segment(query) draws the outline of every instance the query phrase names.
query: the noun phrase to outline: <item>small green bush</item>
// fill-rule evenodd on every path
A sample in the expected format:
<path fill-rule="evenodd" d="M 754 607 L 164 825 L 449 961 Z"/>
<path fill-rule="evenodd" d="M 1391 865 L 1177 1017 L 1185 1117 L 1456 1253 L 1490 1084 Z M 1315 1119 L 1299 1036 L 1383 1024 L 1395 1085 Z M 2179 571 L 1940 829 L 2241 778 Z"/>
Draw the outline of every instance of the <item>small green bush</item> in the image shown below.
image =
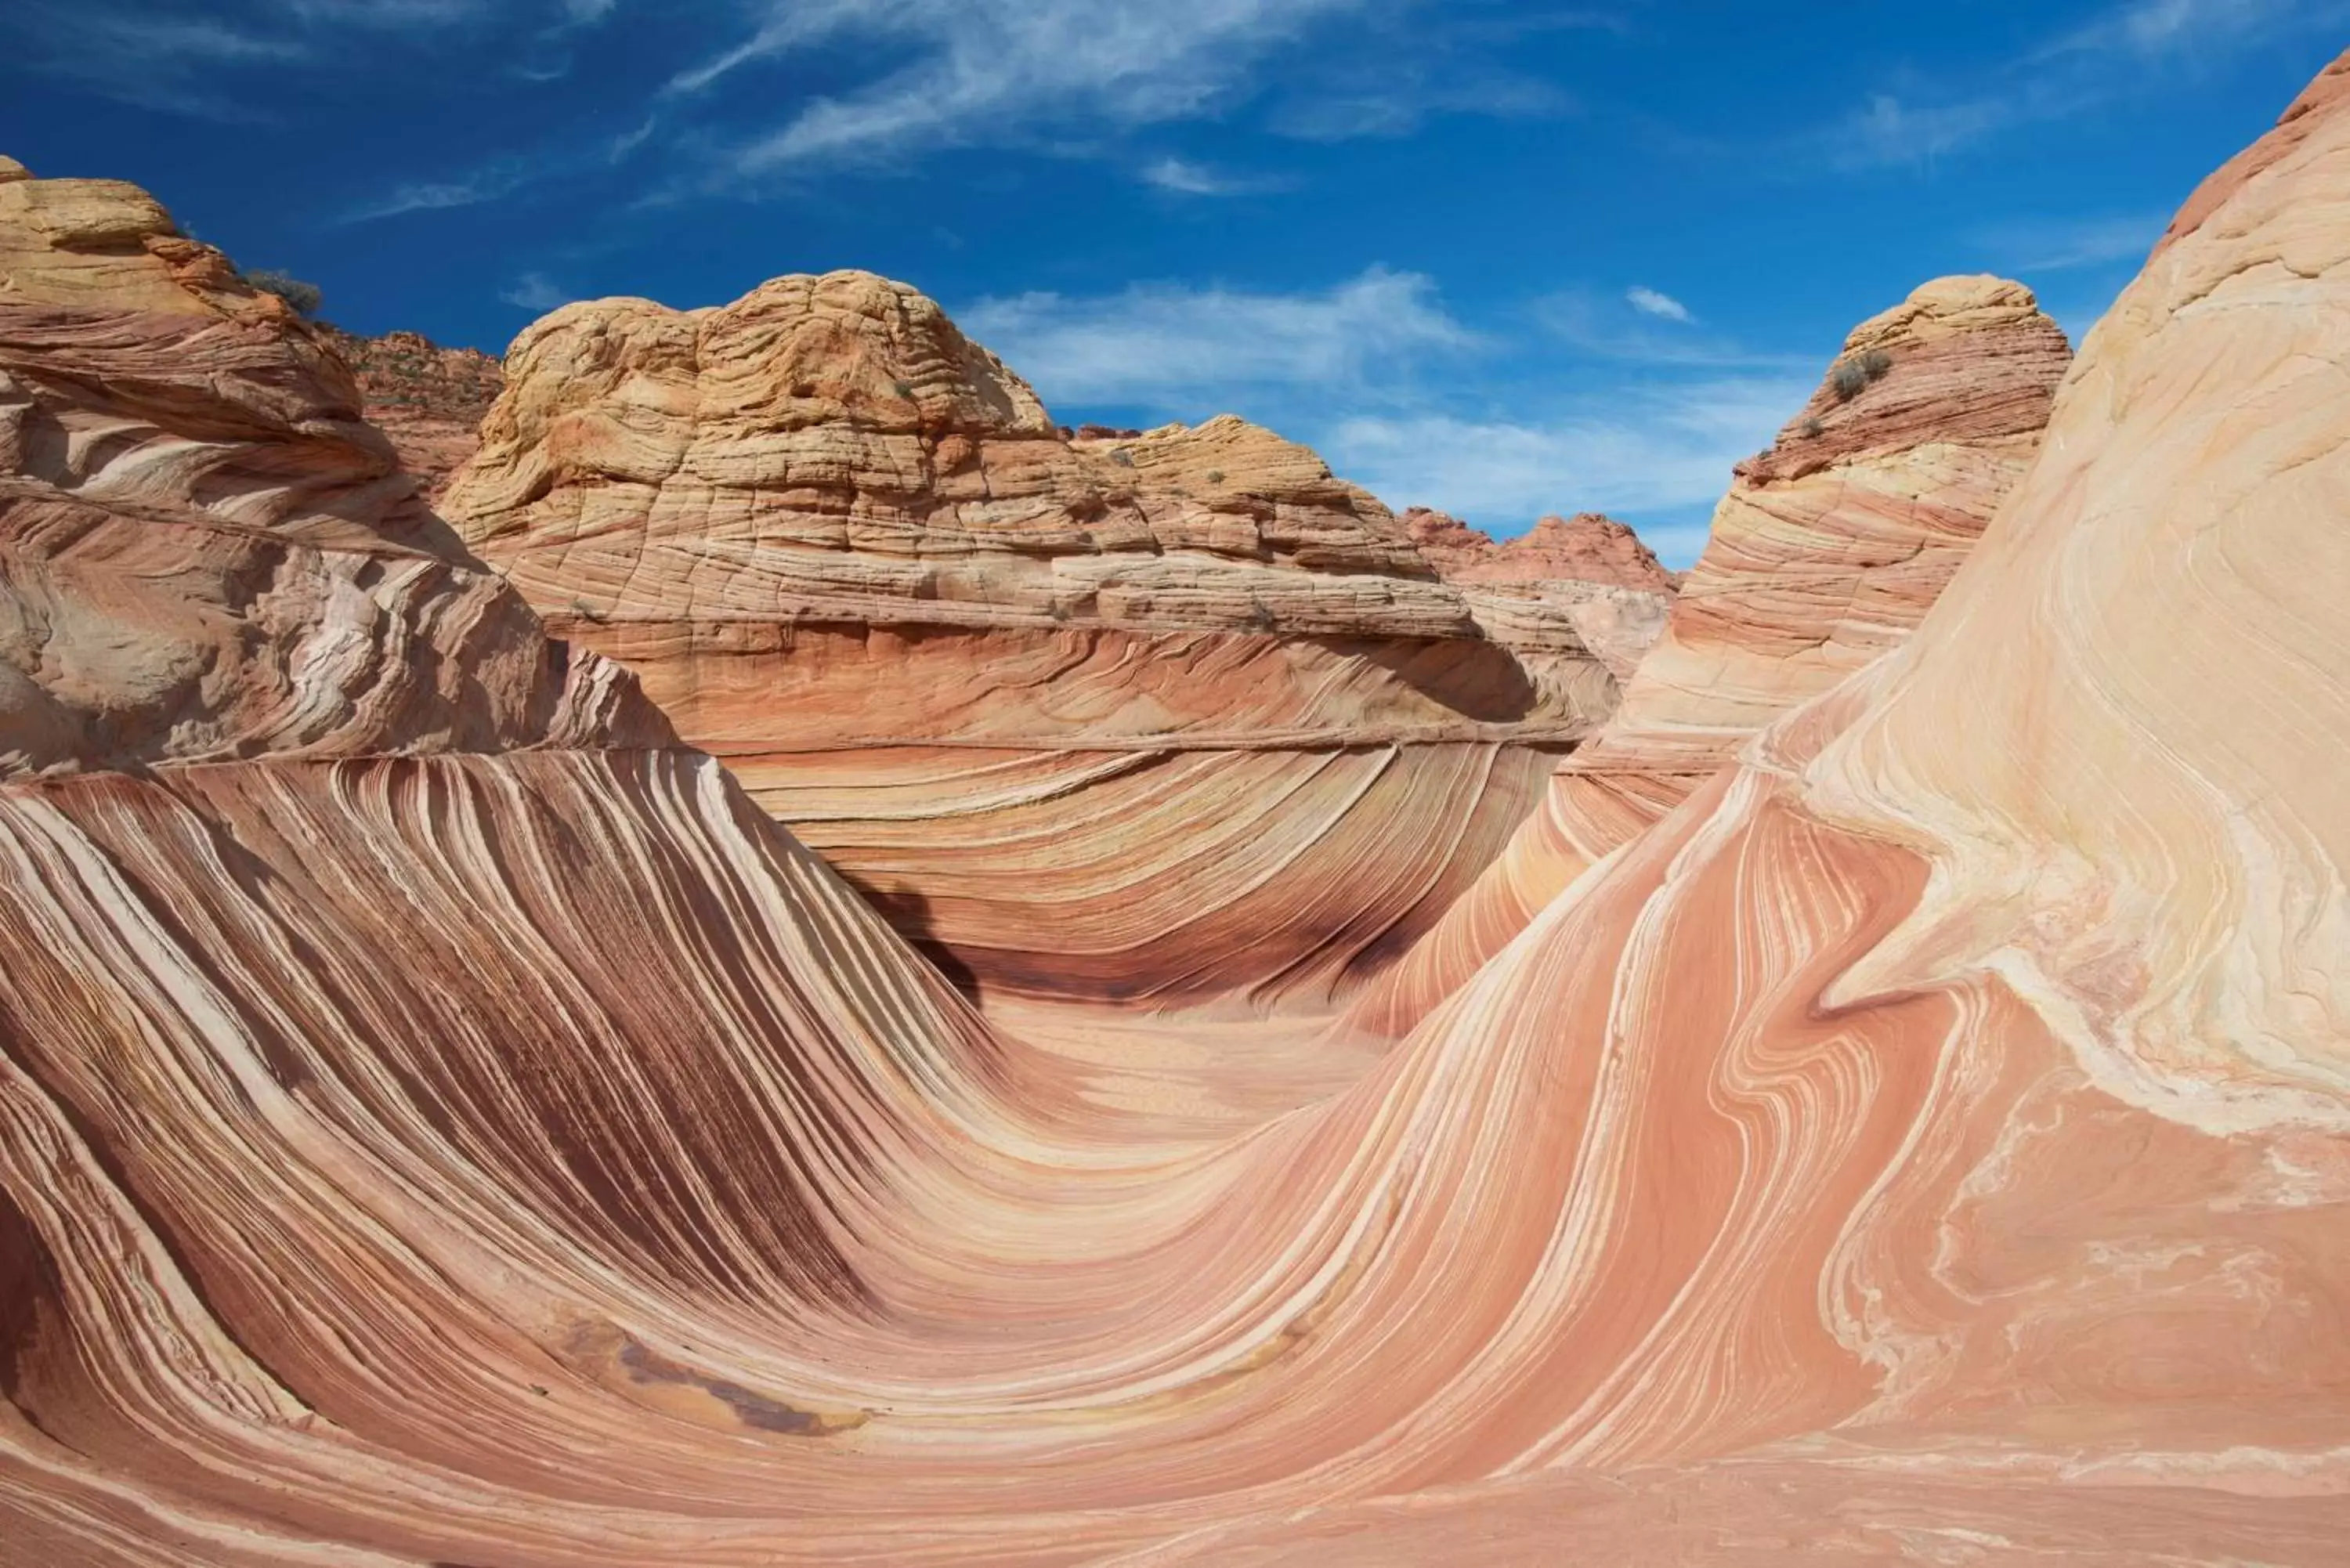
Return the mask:
<path fill-rule="evenodd" d="M 1808 439 L 1815 439 L 1824 433 L 1824 423 L 1818 417 L 1805 419 L 1800 427 L 1800 434 Z"/>
<path fill-rule="evenodd" d="M 282 299 L 302 317 L 310 318 L 316 316 L 323 303 L 322 290 L 317 286 L 276 269 L 256 269 L 240 274 L 243 282 L 257 291 L 272 294 Z"/>
<path fill-rule="evenodd" d="M 1223 471 L 1212 469 L 1208 471 L 1205 475 L 1206 482 L 1211 484 L 1222 484 L 1225 476 Z"/>

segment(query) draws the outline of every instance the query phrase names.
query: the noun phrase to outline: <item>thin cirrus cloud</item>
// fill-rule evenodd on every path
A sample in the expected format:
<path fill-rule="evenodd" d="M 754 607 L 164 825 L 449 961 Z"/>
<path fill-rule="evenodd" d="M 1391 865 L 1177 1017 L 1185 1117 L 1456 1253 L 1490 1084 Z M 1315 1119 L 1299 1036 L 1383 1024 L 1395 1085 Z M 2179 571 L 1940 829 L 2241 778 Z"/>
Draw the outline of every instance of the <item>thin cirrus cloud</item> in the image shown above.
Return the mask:
<path fill-rule="evenodd" d="M 532 184 L 623 161 L 653 136 L 658 124 L 650 119 L 631 130 L 598 140 L 560 146 L 529 157 L 504 157 L 448 180 L 402 183 L 336 214 L 330 222 L 338 224 L 360 223 L 420 212 L 469 207 L 502 199 Z"/>
<path fill-rule="evenodd" d="M 1979 228 L 1970 236 L 1973 244 L 1995 258 L 2002 268 L 2018 273 L 2043 273 L 2142 262 L 2168 223 L 2168 213 L 2149 212 L 2117 215 L 2021 219 Z"/>
<path fill-rule="evenodd" d="M 405 183 L 336 215 L 336 222 L 346 224 L 365 223 L 411 213 L 464 207 L 497 200 L 533 180 L 533 171 L 519 162 L 490 167 L 448 181 Z"/>
<path fill-rule="evenodd" d="M 671 96 L 707 94 L 746 68 L 847 43 L 892 45 L 913 57 L 872 79 L 805 105 L 780 126 L 740 141 L 728 159 L 733 173 L 756 175 L 821 164 L 887 161 L 942 147 L 1005 142 L 1062 125 L 1120 130 L 1190 119 L 1216 111 L 1243 94 L 1262 57 L 1337 14 L 1362 8 L 1370 0 L 1197 0 L 1172 7 L 1153 0 L 900 0 L 884 6 L 867 0 L 775 0 L 753 35 L 674 78 Z"/>
<path fill-rule="evenodd" d="M 1412 133 L 1431 119 L 1452 115 L 1474 115 L 1501 119 L 1543 119 L 1565 114 L 1575 107 L 1575 99 L 1553 84 L 1481 62 L 1416 59 L 1407 51 L 1366 66 L 1325 74 L 1287 96 L 1274 110 L 1268 123 L 1276 133 L 1304 140 L 1335 142 L 1371 137 L 1399 137 Z"/>
<path fill-rule="evenodd" d="M 1145 165 L 1139 172 L 1144 182 L 1159 190 L 1181 196 L 1221 197 L 1263 193 L 1288 188 L 1288 182 L 1263 175 L 1236 175 L 1172 156 L 1160 158 Z"/>
<path fill-rule="evenodd" d="M 2075 115 L 2147 87 L 2180 67 L 2206 65 L 2294 34 L 2328 31 L 2350 19 L 2350 0 L 2126 0 L 2049 36 L 1973 83 L 1910 82 L 1875 88 L 1846 117 L 1799 137 L 1802 149 L 1832 168 L 1850 172 L 1932 163 L 2017 130 Z"/>
<path fill-rule="evenodd" d="M 1375 266 L 1326 290 L 1288 294 L 1141 283 L 1111 296 L 1084 298 L 1043 292 L 983 299 L 956 314 L 965 330 L 1022 370 L 1050 403 L 1130 405 L 1194 419 L 1266 388 L 1365 389 L 1382 378 L 1399 379 L 1419 360 L 1477 353 L 1483 341 L 1449 314 L 1427 276 Z"/>
<path fill-rule="evenodd" d="M 379 53 L 389 45 L 421 53 L 446 47 L 453 34 L 475 39 L 509 35 L 515 27 L 580 27 L 598 22 L 614 11 L 618 0 L 219 0 L 196 18 L 171 0 L 14 0 L 0 8 L 0 38 L 41 67 L 139 107 L 227 120 L 267 119 L 265 96 L 244 89 L 265 74 L 282 83 L 328 67 L 383 64 Z"/>
<path fill-rule="evenodd" d="M 1726 335 L 1705 330 L 1679 302 L 1646 286 L 1635 286 L 1620 297 L 1581 286 L 1560 289 L 1534 301 L 1528 315 L 1550 341 L 1578 358 L 1637 365 L 1658 370 L 1742 369 L 1791 372 L 1810 368 L 1803 358 L 1755 350 Z"/>

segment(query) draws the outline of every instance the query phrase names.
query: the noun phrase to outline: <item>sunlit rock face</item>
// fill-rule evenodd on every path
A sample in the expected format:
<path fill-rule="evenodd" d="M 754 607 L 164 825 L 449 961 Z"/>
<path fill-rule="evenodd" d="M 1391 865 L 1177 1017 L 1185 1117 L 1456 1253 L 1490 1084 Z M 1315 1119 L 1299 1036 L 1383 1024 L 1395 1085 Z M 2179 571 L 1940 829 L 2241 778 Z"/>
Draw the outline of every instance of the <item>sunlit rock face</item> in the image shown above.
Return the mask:
<path fill-rule="evenodd" d="M 2334 1563 L 2350 1511 L 2350 994 L 2344 990 L 2350 829 L 2331 767 L 2350 732 L 2350 109 L 2319 100 L 2271 155 L 2176 236 L 2087 341 L 2057 397 L 2043 451 L 1908 641 L 1784 715 L 1563 893 L 1350 1085 L 1234 1131 L 1175 1103 L 1106 1105 L 1101 1077 L 1029 1050 L 981 1019 L 826 869 L 692 752 L 602 745 L 101 769 L 0 783 L 0 1537 L 30 1561 L 83 1563 L 1363 1563 L 2000 1562 Z"/>
<path fill-rule="evenodd" d="M 1614 708 L 1618 682 L 1571 617 L 1536 603 L 1498 613 L 1439 578 L 1391 514 L 1305 449 L 1232 417 L 1138 433 L 1060 431 L 1028 386 L 913 289 L 860 272 L 777 279 L 727 307 L 682 312 L 629 298 L 567 306 L 517 338 L 477 454 L 442 497 L 447 514 L 561 633 L 629 664 L 687 739 L 723 758 L 758 801 L 874 896 L 899 926 L 983 992 L 1272 1010 L 1328 1006 L 1414 940 L 1496 855 L 1558 758 Z"/>
<path fill-rule="evenodd" d="M 606 736 L 638 744 L 670 733 L 619 668 L 547 639 L 526 606 L 419 503 L 383 437 L 360 419 L 348 372 L 276 297 L 247 289 L 220 254 L 181 236 L 151 197 L 119 182 L 20 179 L 0 182 L 0 774 L 282 756 L 499 750 Z"/>
<path fill-rule="evenodd" d="M 1783 427 L 1772 449 L 1744 462 L 1715 514 L 1706 550 L 1681 582 L 1661 635 L 1627 681 L 1620 710 L 1558 770 L 1544 803 L 1435 939 L 1357 1002 L 1355 1021 L 1376 1033 L 1399 1033 L 1465 978 L 1591 864 L 1646 828 L 1735 756 L 1764 725 L 1865 667 L 1908 638 L 2035 457 L 2069 354 L 2063 334 L 2022 285 L 1984 275 L 1939 278 L 1854 330 L 1809 402 Z"/>
<path fill-rule="evenodd" d="M 1619 680 L 1627 680 L 1662 633 L 1678 581 L 1626 524 L 1596 513 L 1543 517 L 1525 534 L 1501 543 L 1440 512 L 1413 506 L 1399 519 L 1422 555 L 1459 591 L 1487 634 L 1530 659 L 1538 659 L 1561 633 L 1568 649 L 1589 649 Z"/>

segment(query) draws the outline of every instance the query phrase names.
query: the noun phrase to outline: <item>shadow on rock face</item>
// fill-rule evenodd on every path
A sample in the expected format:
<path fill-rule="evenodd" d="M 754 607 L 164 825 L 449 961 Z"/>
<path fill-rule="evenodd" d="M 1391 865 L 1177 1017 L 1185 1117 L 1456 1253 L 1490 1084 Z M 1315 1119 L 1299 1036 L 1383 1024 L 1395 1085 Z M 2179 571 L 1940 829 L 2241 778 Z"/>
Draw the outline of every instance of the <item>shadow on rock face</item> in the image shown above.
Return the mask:
<path fill-rule="evenodd" d="M 983 985 L 975 971 L 956 950 L 936 934 L 929 897 L 915 888 L 882 889 L 842 869 L 839 875 L 955 988 L 974 1003 L 980 999 Z"/>
<path fill-rule="evenodd" d="M 1476 722 L 1511 722 L 1530 717 L 1541 695 L 1532 676 L 1511 651 L 1492 641 L 1469 639 L 1367 639 L 1321 638 L 1309 639 L 1336 652 L 1358 657 L 1389 671 L 1416 691 Z"/>

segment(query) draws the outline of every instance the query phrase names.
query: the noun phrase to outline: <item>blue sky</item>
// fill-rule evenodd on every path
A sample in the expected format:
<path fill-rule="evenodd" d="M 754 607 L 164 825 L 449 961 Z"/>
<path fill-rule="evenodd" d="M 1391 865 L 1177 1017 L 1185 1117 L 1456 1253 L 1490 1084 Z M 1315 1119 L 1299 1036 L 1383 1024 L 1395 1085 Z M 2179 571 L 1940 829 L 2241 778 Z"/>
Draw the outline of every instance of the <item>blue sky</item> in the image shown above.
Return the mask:
<path fill-rule="evenodd" d="M 1607 0 L 1555 5 L 1363 0 L 8 0 L 0 8 L 0 148 L 42 174 L 126 177 L 154 191 L 187 227 L 249 265 L 285 267 L 324 286 L 328 317 L 360 332 L 404 327 L 496 351 L 536 314 L 570 298 L 634 293 L 685 306 L 726 301 L 775 274 L 862 265 L 916 284 L 1031 379 L 1061 419 L 1142 424 L 1234 410 L 1305 441 L 1395 505 L 1433 504 L 1504 535 L 1547 511 L 1602 508 L 1635 523 L 1676 564 L 1691 559 L 1732 461 L 1760 446 L 1806 393 L 1849 326 L 1938 273 L 1991 269 L 2024 278 L 2076 338 L 2110 301 L 2193 183 L 2255 135 L 2350 37 L 2350 0 L 2097 0 L 1964 4 Z"/>

